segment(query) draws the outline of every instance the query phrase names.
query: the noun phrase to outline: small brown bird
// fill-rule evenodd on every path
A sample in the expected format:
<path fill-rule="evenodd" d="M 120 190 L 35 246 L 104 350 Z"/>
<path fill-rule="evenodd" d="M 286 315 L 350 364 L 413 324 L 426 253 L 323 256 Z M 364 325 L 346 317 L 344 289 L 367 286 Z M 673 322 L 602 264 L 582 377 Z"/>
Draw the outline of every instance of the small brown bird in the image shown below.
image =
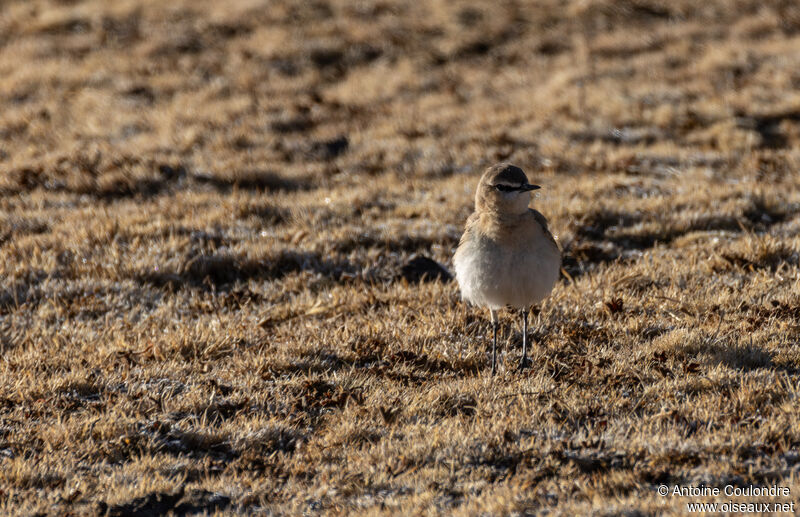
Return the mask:
<path fill-rule="evenodd" d="M 488 168 L 480 179 L 475 196 L 475 210 L 469 218 L 454 257 L 456 276 L 463 298 L 472 303 L 489 309 L 493 326 L 492 363 L 492 375 L 496 370 L 496 357 L 498 318 L 498 310 L 506 305 L 523 311 L 523 347 L 520 370 L 527 365 L 527 318 L 530 307 L 547 297 L 558 279 L 561 263 L 560 249 L 547 226 L 547 221 L 541 213 L 528 207 L 531 199 L 530 191 L 541 188 L 531 184 L 522 169 L 506 162 Z"/>

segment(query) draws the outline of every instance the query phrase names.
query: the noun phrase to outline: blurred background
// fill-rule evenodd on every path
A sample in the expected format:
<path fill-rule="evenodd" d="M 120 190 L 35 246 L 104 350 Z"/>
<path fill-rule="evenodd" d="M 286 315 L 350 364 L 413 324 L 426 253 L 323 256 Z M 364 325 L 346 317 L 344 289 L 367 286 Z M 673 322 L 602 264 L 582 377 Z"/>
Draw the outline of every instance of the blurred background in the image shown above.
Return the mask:
<path fill-rule="evenodd" d="M 712 174 L 725 175 L 740 167 L 771 177 L 795 168 L 797 156 L 789 152 L 800 134 L 799 5 L 792 1 L 713 0 L 704 2 L 655 0 L 498 2 L 310 1 L 155 2 L 129 1 L 4 1 L 0 10 L 0 92 L 3 109 L 0 115 L 0 189 L 8 195 L 33 189 L 99 196 L 106 199 L 161 193 L 200 186 L 275 189 L 298 189 L 366 181 L 390 173 L 403 177 L 438 177 L 477 171 L 498 159 L 560 174 L 616 172 L 668 174 L 676 167 L 708 167 Z M 723 167 L 718 164 L 733 155 L 737 159 Z"/>

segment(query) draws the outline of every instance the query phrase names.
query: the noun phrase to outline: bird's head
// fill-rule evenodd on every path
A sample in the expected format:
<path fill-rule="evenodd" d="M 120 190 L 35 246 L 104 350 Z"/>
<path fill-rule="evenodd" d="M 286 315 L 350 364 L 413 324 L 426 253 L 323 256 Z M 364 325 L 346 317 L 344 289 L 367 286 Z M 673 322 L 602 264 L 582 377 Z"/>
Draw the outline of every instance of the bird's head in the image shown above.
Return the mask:
<path fill-rule="evenodd" d="M 482 176 L 476 192 L 476 211 L 488 211 L 502 215 L 510 215 L 524 213 L 528 208 L 531 196 L 529 192 L 540 188 L 539 186 L 530 184 L 523 170 L 518 167 L 508 163 L 501 163 L 489 167 Z"/>

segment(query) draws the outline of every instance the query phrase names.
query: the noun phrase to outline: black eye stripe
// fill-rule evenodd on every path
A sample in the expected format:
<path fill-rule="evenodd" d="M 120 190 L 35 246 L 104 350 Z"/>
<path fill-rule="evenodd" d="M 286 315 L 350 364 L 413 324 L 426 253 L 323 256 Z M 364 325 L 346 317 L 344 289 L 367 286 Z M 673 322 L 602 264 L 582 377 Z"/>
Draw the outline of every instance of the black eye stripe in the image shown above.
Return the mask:
<path fill-rule="evenodd" d="M 520 190 L 518 189 L 520 188 L 511 186 L 500 184 L 496 184 L 498 185 L 494 185 L 495 189 L 502 192 L 510 192 Z"/>

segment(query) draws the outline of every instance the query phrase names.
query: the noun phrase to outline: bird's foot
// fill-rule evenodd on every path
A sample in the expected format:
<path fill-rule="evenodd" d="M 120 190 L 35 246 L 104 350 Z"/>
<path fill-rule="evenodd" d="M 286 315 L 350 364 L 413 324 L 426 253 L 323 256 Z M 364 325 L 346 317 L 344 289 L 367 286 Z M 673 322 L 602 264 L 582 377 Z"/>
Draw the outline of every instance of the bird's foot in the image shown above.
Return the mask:
<path fill-rule="evenodd" d="M 520 362 L 518 367 L 518 371 L 522 372 L 523 371 L 531 366 L 531 359 L 528 357 L 523 357 Z"/>

